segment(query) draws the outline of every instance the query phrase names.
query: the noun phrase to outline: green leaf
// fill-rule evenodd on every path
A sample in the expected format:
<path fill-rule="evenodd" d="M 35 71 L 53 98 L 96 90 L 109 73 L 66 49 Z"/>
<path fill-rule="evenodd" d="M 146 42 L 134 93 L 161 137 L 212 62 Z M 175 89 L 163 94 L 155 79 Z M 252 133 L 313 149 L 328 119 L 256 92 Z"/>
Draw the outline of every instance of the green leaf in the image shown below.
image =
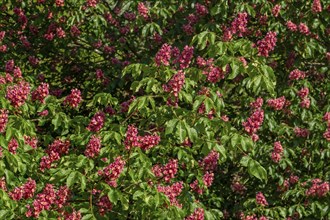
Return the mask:
<path fill-rule="evenodd" d="M 89 220 L 94 219 L 96 218 L 92 215 L 94 214 L 86 214 L 88 215 L 83 215 L 82 219 L 80 220 Z"/>
<path fill-rule="evenodd" d="M 186 138 L 187 134 L 185 126 L 185 122 L 183 121 L 179 121 L 177 124 L 175 133 L 177 138 L 178 138 L 180 143 L 184 142 L 185 138 Z"/>
<path fill-rule="evenodd" d="M 120 199 L 120 196 L 117 190 L 115 189 L 113 189 L 111 188 L 107 195 L 108 195 L 109 200 L 116 205 L 118 200 Z"/>
<path fill-rule="evenodd" d="M 216 143 L 215 148 L 220 154 L 221 155 L 220 158 L 221 161 L 225 161 L 227 157 L 226 152 L 226 150 L 223 145 L 219 145 L 217 144 Z"/>
<path fill-rule="evenodd" d="M 173 119 L 169 121 L 166 123 L 166 126 L 165 135 L 170 134 L 172 134 L 174 129 L 179 121 L 178 119 Z"/>
<path fill-rule="evenodd" d="M 80 181 L 81 187 L 80 185 L 81 191 L 84 191 L 86 188 L 86 176 L 85 176 L 81 174 L 80 177 Z"/>
<path fill-rule="evenodd" d="M 261 180 L 266 180 L 267 178 L 267 173 L 264 167 L 261 166 L 260 163 L 252 159 L 251 158 L 248 162 L 248 173 L 249 171 L 250 175 L 252 175 Z"/>
<path fill-rule="evenodd" d="M 249 162 L 251 159 L 249 156 L 246 156 L 242 157 L 242 158 L 240 162 L 241 165 L 245 167 L 247 167 Z"/>
<path fill-rule="evenodd" d="M 72 171 L 68 177 L 67 176 L 66 184 L 69 189 L 76 181 L 77 175 L 78 175 L 77 171 L 73 171 L 73 173 Z"/>

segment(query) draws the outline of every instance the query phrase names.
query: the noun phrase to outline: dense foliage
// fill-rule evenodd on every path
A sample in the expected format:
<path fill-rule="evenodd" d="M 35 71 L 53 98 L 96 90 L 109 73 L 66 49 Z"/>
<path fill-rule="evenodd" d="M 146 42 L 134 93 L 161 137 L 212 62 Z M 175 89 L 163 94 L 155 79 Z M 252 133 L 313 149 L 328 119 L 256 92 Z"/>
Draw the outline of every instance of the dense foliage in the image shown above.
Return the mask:
<path fill-rule="evenodd" d="M 0 219 L 188 219 L 252 219 L 256 220 L 277 219 L 330 219 L 329 193 L 330 161 L 330 0 L 301 1 L 297 0 L 174 1 L 90 0 L 2 0 L 0 6 Z"/>

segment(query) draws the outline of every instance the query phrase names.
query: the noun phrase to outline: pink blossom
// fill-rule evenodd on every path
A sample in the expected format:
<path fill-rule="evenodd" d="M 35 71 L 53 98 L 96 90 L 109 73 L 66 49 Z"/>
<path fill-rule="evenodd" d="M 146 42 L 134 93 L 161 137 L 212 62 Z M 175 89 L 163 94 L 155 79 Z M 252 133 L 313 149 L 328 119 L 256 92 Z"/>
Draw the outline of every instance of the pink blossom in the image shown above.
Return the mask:
<path fill-rule="evenodd" d="M 173 76 L 168 82 L 168 83 L 163 85 L 163 88 L 165 92 L 167 92 L 171 93 L 176 97 L 177 97 L 184 84 L 185 80 L 185 75 L 183 71 L 181 70 L 174 75 Z"/>
<path fill-rule="evenodd" d="M 6 97 L 11 103 L 15 108 L 19 107 L 23 105 L 27 99 L 30 92 L 30 84 L 24 81 L 20 81 L 19 83 L 13 86 L 8 86 L 7 88 L 7 92 Z"/>
<path fill-rule="evenodd" d="M 101 130 L 104 125 L 105 117 L 105 116 L 104 112 L 100 111 L 96 113 L 92 118 L 89 124 L 86 129 L 92 132 L 97 132 Z"/>
<path fill-rule="evenodd" d="M 38 140 L 36 137 L 24 136 L 24 143 L 28 145 L 34 149 L 35 149 L 37 148 Z"/>
<path fill-rule="evenodd" d="M 13 138 L 9 141 L 8 146 L 8 151 L 13 154 L 16 154 L 16 151 L 19 146 L 18 141 L 14 138 Z"/>
<path fill-rule="evenodd" d="M 89 141 L 89 142 L 84 153 L 86 157 L 92 158 L 97 156 L 99 154 L 101 146 L 101 142 L 100 138 L 94 135 L 93 135 Z"/>
<path fill-rule="evenodd" d="M 64 0 L 55 0 L 55 3 L 57 7 L 63 7 L 64 5 Z"/>
<path fill-rule="evenodd" d="M 278 4 L 276 5 L 272 8 L 272 13 L 274 17 L 278 17 L 279 13 L 281 9 L 281 5 Z"/>
<path fill-rule="evenodd" d="M 171 205 L 176 206 L 180 208 L 182 207 L 182 203 L 181 205 L 177 199 L 177 195 L 178 197 L 181 193 L 183 188 L 183 182 L 181 181 L 179 182 L 177 182 L 169 186 L 164 186 L 158 185 L 157 188 L 158 192 L 162 192 L 163 193 L 169 198 L 170 202 Z"/>
<path fill-rule="evenodd" d="M 289 30 L 290 30 L 294 32 L 298 30 L 298 29 L 297 25 L 293 23 L 293 22 L 289 20 L 286 24 Z"/>
<path fill-rule="evenodd" d="M 192 214 L 185 218 L 185 220 L 204 220 L 204 210 L 201 208 L 196 208 Z"/>
<path fill-rule="evenodd" d="M 148 13 L 149 11 L 145 4 L 143 2 L 139 2 L 138 5 L 138 11 L 141 16 L 145 19 L 149 18 L 148 17 Z"/>
<path fill-rule="evenodd" d="M 77 108 L 80 103 L 81 103 L 82 99 L 80 90 L 76 89 L 72 89 L 71 92 L 71 94 L 66 97 L 63 103 L 66 105 L 68 105 L 73 108 Z"/>
<path fill-rule="evenodd" d="M 312 8 L 312 12 L 314 13 L 318 13 L 322 12 L 322 8 L 321 1 L 319 0 L 313 0 Z"/>
<path fill-rule="evenodd" d="M 86 0 L 86 3 L 88 7 L 96 7 L 98 3 L 98 0 Z"/>
<path fill-rule="evenodd" d="M 245 12 L 241 12 L 243 13 L 238 13 L 236 18 L 232 21 L 230 30 L 232 34 L 236 34 L 237 33 L 239 37 L 242 37 L 245 32 L 247 32 L 247 25 L 248 21 L 247 18 L 248 14 Z"/>
<path fill-rule="evenodd" d="M 310 106 L 310 99 L 308 98 L 302 98 L 304 99 L 300 102 L 300 106 L 303 108 L 304 108 L 308 109 Z"/>
<path fill-rule="evenodd" d="M 97 203 L 97 206 L 99 210 L 100 215 L 103 216 L 104 216 L 106 212 L 111 211 L 113 206 L 109 199 L 107 195 L 105 195 L 101 197 Z"/>
<path fill-rule="evenodd" d="M 282 97 L 274 99 L 269 99 L 267 102 L 268 106 L 274 109 L 275 110 L 282 110 L 285 105 L 286 101 L 285 97 L 283 95 Z"/>
<path fill-rule="evenodd" d="M 296 70 L 291 71 L 289 75 L 289 79 L 292 80 L 304 79 L 305 77 L 305 72 L 302 71 L 298 69 L 294 69 Z"/>
<path fill-rule="evenodd" d="M 159 66 L 162 64 L 166 66 L 168 66 L 170 65 L 169 62 L 171 58 L 171 52 L 172 48 L 171 46 L 167 44 L 163 44 L 161 48 L 157 53 L 155 59 L 155 61 L 158 67 Z"/>
<path fill-rule="evenodd" d="M 32 92 L 32 100 L 37 100 L 41 102 L 42 103 L 44 103 L 44 99 L 49 95 L 49 84 L 45 83 L 41 83 L 41 84 L 36 90 Z"/>
<path fill-rule="evenodd" d="M 205 8 L 205 6 L 198 3 L 195 4 L 196 13 L 200 16 L 204 16 L 208 14 L 208 10 L 206 6 Z"/>
<path fill-rule="evenodd" d="M 268 206 L 268 203 L 265 197 L 262 192 L 258 192 L 256 195 L 256 200 L 257 204 L 261 205 L 262 206 Z"/>
<path fill-rule="evenodd" d="M 211 172 L 215 171 L 217 166 L 219 157 L 219 153 L 213 150 L 211 150 L 209 154 L 205 157 L 204 157 L 202 161 L 199 161 L 199 165 L 202 167 L 204 172 L 211 171 Z"/>
<path fill-rule="evenodd" d="M 299 32 L 305 35 L 309 35 L 311 33 L 308 27 L 305 23 L 300 23 L 298 27 L 299 28 Z"/>
<path fill-rule="evenodd" d="M 0 133 L 4 133 L 6 128 L 6 126 L 8 122 L 8 110 L 4 109 L 0 109 Z"/>
<path fill-rule="evenodd" d="M 119 177 L 119 176 L 123 170 L 126 163 L 121 157 L 122 156 L 119 156 L 115 158 L 114 162 L 110 164 L 102 170 L 99 170 L 98 173 L 105 181 L 108 185 L 113 187 L 117 187 L 117 180 Z"/>
<path fill-rule="evenodd" d="M 163 166 L 155 165 L 152 169 L 156 177 L 164 178 L 165 182 L 169 182 L 174 178 L 176 173 L 177 173 L 178 169 L 178 161 L 174 159 L 170 159 L 168 163 Z"/>
<path fill-rule="evenodd" d="M 258 41 L 257 44 L 260 57 L 261 56 L 267 57 L 269 56 L 269 52 L 273 51 L 276 45 L 277 40 L 276 36 L 278 35 L 274 32 L 268 32 L 265 37 L 264 39 Z"/>
<path fill-rule="evenodd" d="M 246 132 L 250 135 L 252 135 L 257 132 L 260 128 L 263 122 L 264 118 L 264 111 L 260 109 L 256 110 L 255 110 L 249 118 L 241 124 L 243 125 Z"/>

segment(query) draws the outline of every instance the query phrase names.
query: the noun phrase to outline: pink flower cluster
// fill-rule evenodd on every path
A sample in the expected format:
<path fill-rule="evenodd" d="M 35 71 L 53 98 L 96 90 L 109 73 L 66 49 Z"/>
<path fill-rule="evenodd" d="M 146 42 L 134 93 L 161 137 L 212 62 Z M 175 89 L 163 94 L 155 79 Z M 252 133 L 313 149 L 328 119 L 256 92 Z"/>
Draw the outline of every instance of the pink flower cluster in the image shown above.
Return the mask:
<path fill-rule="evenodd" d="M 198 66 L 203 69 L 203 71 L 202 73 L 207 76 L 207 80 L 210 82 L 215 83 L 219 81 L 220 79 L 224 79 L 224 72 L 221 67 L 215 66 L 213 58 L 206 60 L 201 57 L 197 57 L 197 59 L 196 61 Z"/>
<path fill-rule="evenodd" d="M 38 140 L 36 137 L 24 136 L 24 143 L 30 146 L 34 149 L 35 149 L 37 148 Z"/>
<path fill-rule="evenodd" d="M 66 105 L 68 105 L 73 108 L 77 108 L 80 103 L 82 100 L 81 94 L 80 90 L 76 89 L 72 89 L 71 92 L 71 94 L 66 97 L 63 103 Z"/>
<path fill-rule="evenodd" d="M 82 218 L 82 216 L 80 212 L 75 210 L 74 209 L 72 213 L 65 213 L 64 218 L 66 220 L 81 220 Z"/>
<path fill-rule="evenodd" d="M 208 14 L 209 13 L 207 7 L 198 3 L 195 4 L 196 13 L 200 16 L 204 16 Z"/>
<path fill-rule="evenodd" d="M 272 13 L 274 17 L 278 17 L 279 14 L 281 9 L 281 5 L 277 4 L 272 8 Z"/>
<path fill-rule="evenodd" d="M 130 104 L 135 100 L 135 96 L 133 96 L 128 100 L 126 101 L 121 103 L 120 105 L 121 107 L 120 111 L 123 113 L 128 111 L 129 109 Z"/>
<path fill-rule="evenodd" d="M 63 7 L 64 5 L 64 1 L 66 0 L 55 0 L 55 3 L 57 7 Z"/>
<path fill-rule="evenodd" d="M 259 96 L 256 100 L 250 103 L 250 107 L 254 110 L 261 109 L 263 105 L 263 99 L 260 97 Z"/>
<path fill-rule="evenodd" d="M 262 192 L 258 192 L 256 195 L 256 203 L 262 206 L 268 206 L 268 203 L 265 197 Z"/>
<path fill-rule="evenodd" d="M 314 0 L 312 6 L 312 12 L 314 13 L 318 13 L 322 12 L 322 8 L 321 1 L 319 0 Z"/>
<path fill-rule="evenodd" d="M 73 25 L 70 29 L 71 36 L 76 37 L 80 36 L 81 32 L 77 26 Z"/>
<path fill-rule="evenodd" d="M 204 220 L 204 209 L 200 208 L 196 208 L 192 214 L 185 218 L 185 220 Z"/>
<path fill-rule="evenodd" d="M 293 70 L 292 70 L 289 75 L 289 79 L 292 80 L 304 79 L 306 75 L 305 72 L 297 69 Z"/>
<path fill-rule="evenodd" d="M 204 102 L 202 103 L 201 104 L 198 109 L 198 113 L 200 114 L 204 114 L 206 113 L 209 119 L 213 119 L 214 117 L 215 111 L 213 107 L 208 113 L 205 112 L 206 110 Z"/>
<path fill-rule="evenodd" d="M 101 130 L 104 125 L 105 117 L 105 116 L 104 112 L 100 111 L 96 113 L 92 118 L 89 124 L 86 129 L 92 132 L 97 132 Z"/>
<path fill-rule="evenodd" d="M 8 146 L 8 151 L 12 153 L 12 154 L 16 154 L 16 151 L 19 146 L 18 141 L 14 138 L 13 138 L 9 141 Z"/>
<path fill-rule="evenodd" d="M 313 180 L 312 181 L 312 185 L 306 192 L 306 196 L 312 196 L 323 197 L 329 192 L 330 188 L 329 182 L 323 182 L 323 181 L 319 179 L 315 179 Z"/>
<path fill-rule="evenodd" d="M 0 133 L 1 133 L 5 132 L 6 126 L 8 122 L 8 110 L 4 109 L 0 109 Z"/>
<path fill-rule="evenodd" d="M 19 201 L 17 200 L 32 198 L 34 195 L 36 188 L 36 183 L 34 179 L 28 178 L 27 182 L 21 186 L 19 187 L 15 187 L 15 189 L 13 191 L 9 192 L 9 196 L 14 200 Z"/>
<path fill-rule="evenodd" d="M 163 88 L 165 92 L 171 93 L 176 97 L 178 97 L 178 95 L 182 88 L 184 84 L 185 80 L 185 73 L 181 70 L 179 70 L 176 74 L 172 76 L 172 78 L 167 82 L 168 83 L 163 85 Z"/>
<path fill-rule="evenodd" d="M 274 146 L 273 151 L 271 157 L 272 161 L 275 161 L 273 162 L 278 163 L 281 159 L 283 152 L 283 148 L 280 142 L 278 141 L 276 142 L 274 142 Z"/>
<path fill-rule="evenodd" d="M 327 121 L 328 126 L 330 126 L 330 112 L 326 112 L 323 117 L 323 119 L 326 123 Z"/>
<path fill-rule="evenodd" d="M 169 60 L 170 62 L 171 56 L 172 46 L 165 43 L 166 44 L 163 44 L 161 48 L 157 53 L 155 57 L 155 61 L 157 65 L 158 66 L 163 65 L 168 66 L 170 65 Z"/>
<path fill-rule="evenodd" d="M 159 144 L 160 140 L 160 136 L 156 134 L 152 135 L 148 135 L 142 136 L 138 135 L 138 129 L 133 125 L 129 125 L 127 130 L 126 133 L 126 138 L 124 142 L 125 147 L 128 151 L 129 150 L 133 147 L 138 147 L 144 150 L 147 150 Z"/>
<path fill-rule="evenodd" d="M 158 185 L 157 188 L 158 192 L 164 193 L 167 196 L 170 201 L 170 203 L 172 206 L 176 206 L 180 208 L 182 207 L 182 204 L 179 203 L 177 199 L 177 197 L 181 194 L 183 187 L 183 182 L 181 181 L 179 182 L 177 182 L 169 186 L 164 186 Z"/>
<path fill-rule="evenodd" d="M 8 60 L 5 65 L 5 71 L 8 73 L 12 73 L 14 69 L 15 64 L 14 60 Z"/>
<path fill-rule="evenodd" d="M 179 63 L 180 69 L 183 69 L 188 68 L 191 62 L 192 56 L 193 58 L 194 47 L 190 47 L 186 45 L 183 50 L 179 56 L 174 56 L 175 57 L 175 61 L 174 59 L 173 63 Z M 173 51 L 177 50 L 179 55 L 179 49 L 175 47 L 174 49 L 173 47 L 172 55 L 173 55 Z"/>
<path fill-rule="evenodd" d="M 26 217 L 31 217 L 38 218 L 40 214 L 43 210 L 50 210 L 52 207 L 52 205 L 55 205 L 55 209 L 58 208 L 62 208 L 64 204 L 68 201 L 69 197 L 69 189 L 65 186 L 60 187 L 58 191 L 56 192 L 53 185 L 51 184 L 46 184 L 46 185 L 42 192 L 38 194 L 33 202 L 33 207 L 29 206 L 31 205 L 27 205 L 28 209 L 26 213 Z"/>
<path fill-rule="evenodd" d="M 308 27 L 305 23 L 300 23 L 298 27 L 300 33 L 306 35 L 307 36 L 311 34 L 311 33 Z"/>
<path fill-rule="evenodd" d="M 266 35 L 263 39 L 258 41 L 257 43 L 259 55 L 262 56 L 267 57 L 269 56 L 269 52 L 273 51 L 276 45 L 277 39 L 276 35 L 277 36 L 276 32 L 271 32 L 271 31 L 266 34 Z"/>
<path fill-rule="evenodd" d="M 184 69 L 190 66 L 191 60 L 193 56 L 194 47 L 190 47 L 186 45 L 181 53 L 180 54 L 180 50 L 176 47 L 172 47 L 172 46 L 165 43 L 156 54 L 155 59 L 156 65 L 158 66 L 162 65 L 169 66 L 170 64 L 171 59 L 173 58 L 173 64 L 179 64 L 180 69 Z"/>
<path fill-rule="evenodd" d="M 110 164 L 102 170 L 99 170 L 97 174 L 104 178 L 105 182 L 110 186 L 115 187 L 117 187 L 117 180 L 119 177 L 119 176 L 123 170 L 126 163 L 121 157 L 122 156 L 117 156 L 119 157 L 115 158 L 114 162 Z"/>
<path fill-rule="evenodd" d="M 251 136 L 252 136 L 253 140 L 256 141 L 260 138 L 258 136 L 256 133 L 260 128 L 263 122 L 264 118 L 264 111 L 261 109 L 256 109 L 252 114 L 247 120 L 242 123 L 243 126 L 246 132 Z"/>
<path fill-rule="evenodd" d="M 86 3 L 88 7 L 96 7 L 98 3 L 98 0 L 86 0 Z"/>
<path fill-rule="evenodd" d="M 5 178 L 6 177 L 2 177 L 1 179 L 0 177 L 0 189 L 5 190 L 3 191 L 7 191 L 6 183 Z"/>
<path fill-rule="evenodd" d="M 209 154 L 205 157 L 204 157 L 202 161 L 199 161 L 199 165 L 202 167 L 204 172 L 210 171 L 211 172 L 215 171 L 217 167 L 219 157 L 219 153 L 214 150 L 211 150 Z"/>
<path fill-rule="evenodd" d="M 90 158 L 94 158 L 95 157 L 99 154 L 101 146 L 101 142 L 100 138 L 94 135 L 93 135 L 89 141 L 85 151 L 84 153 L 86 157 Z"/>
<path fill-rule="evenodd" d="M 8 86 L 7 88 L 7 92 L 6 97 L 11 103 L 15 108 L 19 107 L 23 105 L 27 99 L 30 92 L 30 87 L 29 83 L 24 81 L 20 81 L 20 82 L 13 86 Z"/>
<path fill-rule="evenodd" d="M 299 96 L 301 100 L 300 105 L 303 108 L 309 108 L 310 106 L 310 99 L 307 97 L 309 93 L 309 89 L 306 87 L 302 88 L 298 93 L 298 97 Z"/>
<path fill-rule="evenodd" d="M 304 138 L 308 137 L 310 133 L 308 129 L 297 127 L 295 127 L 294 130 L 295 135 L 298 137 L 304 137 Z"/>
<path fill-rule="evenodd" d="M 323 120 L 327 122 L 327 130 L 323 133 L 323 137 L 328 141 L 330 142 L 330 112 L 326 112 L 324 116 L 323 115 Z"/>
<path fill-rule="evenodd" d="M 288 21 L 287 21 L 286 25 L 289 30 L 293 32 L 297 31 L 298 29 L 297 25 L 295 24 L 290 20 Z"/>
<path fill-rule="evenodd" d="M 233 192 L 237 193 L 242 195 L 247 189 L 240 181 L 234 179 L 231 184 L 231 188 Z"/>
<path fill-rule="evenodd" d="M 247 25 L 248 21 L 247 18 L 248 14 L 245 12 L 241 12 L 243 13 L 238 13 L 236 18 L 232 21 L 231 26 L 229 30 L 231 33 L 232 34 L 238 34 L 239 37 L 242 37 L 247 31 Z"/>
<path fill-rule="evenodd" d="M 286 101 L 285 97 L 283 96 L 275 99 L 271 99 L 267 100 L 267 102 L 268 106 L 274 109 L 275 110 L 282 110 L 284 108 Z"/>
<path fill-rule="evenodd" d="M 112 204 L 109 199 L 107 195 L 105 195 L 101 197 L 97 203 L 97 206 L 99 210 L 100 215 L 103 216 L 105 215 L 105 213 L 111 210 L 112 210 L 113 205 Z"/>
<path fill-rule="evenodd" d="M 298 25 L 294 23 L 290 20 L 288 21 L 287 21 L 286 25 L 289 30 L 293 32 L 295 32 L 299 30 L 300 33 L 305 35 L 307 36 L 311 34 L 311 33 L 308 27 L 305 23 L 301 23 Z"/>
<path fill-rule="evenodd" d="M 110 115 L 111 116 L 116 114 L 116 110 L 111 106 L 106 106 L 104 110 L 104 112 Z"/>
<path fill-rule="evenodd" d="M 58 161 L 61 157 L 62 155 L 67 154 L 69 149 L 70 143 L 68 140 L 64 141 L 58 139 L 53 142 L 53 143 L 49 145 L 47 151 L 46 149 L 47 156 L 43 156 L 41 159 L 40 165 L 40 169 L 42 172 L 46 169 L 50 169 L 53 162 Z"/>
<path fill-rule="evenodd" d="M 244 215 L 244 213 L 241 213 L 239 217 L 241 220 L 268 220 L 270 219 L 264 216 L 259 217 L 259 218 L 255 215 L 257 214 L 248 215 Z"/>
<path fill-rule="evenodd" d="M 168 163 L 163 166 L 161 166 L 158 164 L 152 167 L 152 171 L 155 175 L 157 177 L 162 178 L 166 181 L 164 182 L 170 182 L 175 176 L 178 170 L 178 160 L 174 159 L 170 159 Z"/>
<path fill-rule="evenodd" d="M 203 183 L 205 187 L 210 187 L 212 185 L 214 178 L 214 173 L 212 173 L 206 172 L 203 177 Z M 203 188 L 199 187 L 199 182 L 197 179 L 191 183 L 190 186 L 191 189 L 198 194 L 203 194 Z"/>
<path fill-rule="evenodd" d="M 32 92 L 32 100 L 37 100 L 41 102 L 42 103 L 44 103 L 44 99 L 49 95 L 49 84 L 45 83 L 41 83 L 41 84 L 36 90 Z"/>
<path fill-rule="evenodd" d="M 138 7 L 137 8 L 139 13 L 144 19 L 148 19 L 149 16 L 148 15 L 149 10 L 148 9 L 144 3 L 143 2 L 139 2 L 138 5 Z"/>

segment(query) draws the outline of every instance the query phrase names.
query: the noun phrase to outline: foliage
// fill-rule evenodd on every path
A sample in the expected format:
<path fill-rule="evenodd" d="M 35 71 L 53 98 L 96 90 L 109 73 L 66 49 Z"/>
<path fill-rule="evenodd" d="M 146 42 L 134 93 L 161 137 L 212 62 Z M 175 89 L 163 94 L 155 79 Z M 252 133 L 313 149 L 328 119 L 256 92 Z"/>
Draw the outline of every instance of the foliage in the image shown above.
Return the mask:
<path fill-rule="evenodd" d="M 330 1 L 263 1 L 259 0 L 245 1 L 194 1 L 72 0 L 3 0 L 0 4 L 0 200 L 0 219 L 23 219 L 28 218 L 51 219 L 264 219 L 329 219 L 330 139 L 330 41 Z"/>

